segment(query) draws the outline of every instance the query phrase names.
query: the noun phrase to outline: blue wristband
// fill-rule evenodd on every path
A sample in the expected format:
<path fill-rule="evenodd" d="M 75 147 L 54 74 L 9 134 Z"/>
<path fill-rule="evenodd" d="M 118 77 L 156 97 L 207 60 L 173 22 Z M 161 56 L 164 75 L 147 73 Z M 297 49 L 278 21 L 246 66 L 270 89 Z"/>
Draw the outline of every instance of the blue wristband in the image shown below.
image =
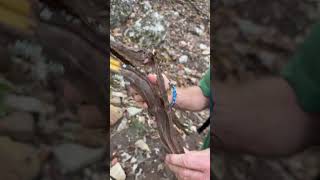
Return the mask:
<path fill-rule="evenodd" d="M 176 103 L 177 94 L 176 90 L 176 86 L 174 85 L 172 85 L 172 100 L 170 104 L 170 108 L 172 108 Z"/>

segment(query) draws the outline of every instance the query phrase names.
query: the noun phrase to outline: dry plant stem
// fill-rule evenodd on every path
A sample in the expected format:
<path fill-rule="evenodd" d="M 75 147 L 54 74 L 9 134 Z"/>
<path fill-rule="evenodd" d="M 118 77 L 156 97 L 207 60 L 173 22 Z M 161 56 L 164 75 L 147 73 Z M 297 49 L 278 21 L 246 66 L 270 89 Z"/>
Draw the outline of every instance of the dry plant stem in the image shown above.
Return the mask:
<path fill-rule="evenodd" d="M 122 68 L 121 72 L 125 79 L 127 79 L 130 83 L 141 95 L 145 100 L 148 105 L 150 114 L 154 115 L 156 119 L 158 131 L 162 142 L 167 152 L 176 154 L 184 152 L 183 148 L 178 144 L 177 140 L 178 138 L 173 136 L 174 132 L 178 134 L 177 130 L 173 128 L 172 112 L 168 111 L 169 109 L 169 105 L 164 84 L 164 81 L 157 63 L 155 61 L 155 56 L 149 52 L 145 52 L 140 50 L 137 50 L 126 47 L 120 43 L 110 42 L 111 44 L 110 50 L 112 54 L 122 61 L 124 63 L 128 65 L 127 68 Z M 135 68 L 144 64 L 144 59 L 148 59 L 152 62 L 154 71 L 158 74 L 159 80 L 157 86 L 152 85 L 147 78 L 145 74 L 143 74 Z"/>
<path fill-rule="evenodd" d="M 119 43 L 113 42 L 111 40 L 110 45 L 111 45 L 110 50 L 112 54 L 113 54 L 126 64 L 129 64 L 136 67 L 142 65 L 145 60 L 146 59 L 150 60 L 152 58 L 152 54 L 148 52 L 144 52 L 140 50 L 135 49 L 126 47 L 123 45 Z"/>
<path fill-rule="evenodd" d="M 162 100 L 156 92 L 155 88 L 148 80 L 145 75 L 141 74 L 136 69 L 128 67 L 130 68 L 120 70 L 121 72 L 127 80 L 128 80 L 147 102 L 149 108 L 148 109 L 151 114 L 155 116 L 161 141 L 164 145 L 165 148 L 168 153 L 183 153 L 183 148 L 178 146 L 178 144 L 175 137 L 174 139 L 172 136 L 173 127 L 163 103 Z"/>

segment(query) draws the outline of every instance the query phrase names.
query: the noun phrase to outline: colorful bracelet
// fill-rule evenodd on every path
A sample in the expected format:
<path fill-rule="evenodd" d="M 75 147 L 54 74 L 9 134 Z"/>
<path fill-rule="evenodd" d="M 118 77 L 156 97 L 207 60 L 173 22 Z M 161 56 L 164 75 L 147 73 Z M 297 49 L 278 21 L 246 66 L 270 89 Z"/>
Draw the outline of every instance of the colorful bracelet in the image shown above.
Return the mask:
<path fill-rule="evenodd" d="M 170 84 L 170 85 L 172 89 L 172 100 L 169 106 L 171 107 L 169 108 L 173 108 L 173 107 L 176 103 L 177 94 L 176 90 L 176 86 L 172 84 Z"/>

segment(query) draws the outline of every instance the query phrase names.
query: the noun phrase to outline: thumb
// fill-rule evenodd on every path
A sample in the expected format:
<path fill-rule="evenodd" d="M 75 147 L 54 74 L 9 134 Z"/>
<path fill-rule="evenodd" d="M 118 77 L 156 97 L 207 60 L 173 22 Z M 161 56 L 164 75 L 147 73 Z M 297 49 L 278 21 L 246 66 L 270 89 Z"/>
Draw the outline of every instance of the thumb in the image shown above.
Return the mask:
<path fill-rule="evenodd" d="M 156 84 L 157 82 L 157 76 L 154 74 L 149 74 L 147 77 L 149 81 L 153 84 Z"/>
<path fill-rule="evenodd" d="M 157 82 L 157 75 L 153 74 L 149 74 L 147 77 L 149 81 L 153 84 L 156 84 Z M 164 81 L 166 91 L 169 87 L 169 81 L 167 77 L 163 74 L 162 74 Z"/>

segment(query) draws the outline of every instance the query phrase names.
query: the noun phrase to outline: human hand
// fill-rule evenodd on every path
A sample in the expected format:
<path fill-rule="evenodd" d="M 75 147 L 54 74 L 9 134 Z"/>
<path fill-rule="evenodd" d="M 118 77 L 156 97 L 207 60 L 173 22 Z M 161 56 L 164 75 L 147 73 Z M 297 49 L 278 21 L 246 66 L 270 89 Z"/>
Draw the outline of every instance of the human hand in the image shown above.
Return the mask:
<path fill-rule="evenodd" d="M 207 150 L 197 151 L 188 151 L 187 150 L 185 154 L 168 154 L 165 159 L 165 163 L 168 165 L 169 169 L 173 171 L 176 175 L 179 180 L 209 180 L 210 178 L 210 149 L 205 149 Z"/>
<path fill-rule="evenodd" d="M 148 107 L 145 101 L 141 95 L 135 90 L 131 87 L 129 88 L 130 92 L 130 93 L 133 97 L 136 102 L 137 100 L 137 102 L 141 107 L 146 108 Z M 149 74 L 147 77 L 150 82 L 155 85 L 157 82 L 157 76 L 154 74 Z M 164 81 L 166 91 L 167 90 L 169 89 L 169 82 L 170 82 L 168 78 L 163 74 L 162 74 Z M 168 99 L 171 99 L 171 97 L 169 94 Z"/>

